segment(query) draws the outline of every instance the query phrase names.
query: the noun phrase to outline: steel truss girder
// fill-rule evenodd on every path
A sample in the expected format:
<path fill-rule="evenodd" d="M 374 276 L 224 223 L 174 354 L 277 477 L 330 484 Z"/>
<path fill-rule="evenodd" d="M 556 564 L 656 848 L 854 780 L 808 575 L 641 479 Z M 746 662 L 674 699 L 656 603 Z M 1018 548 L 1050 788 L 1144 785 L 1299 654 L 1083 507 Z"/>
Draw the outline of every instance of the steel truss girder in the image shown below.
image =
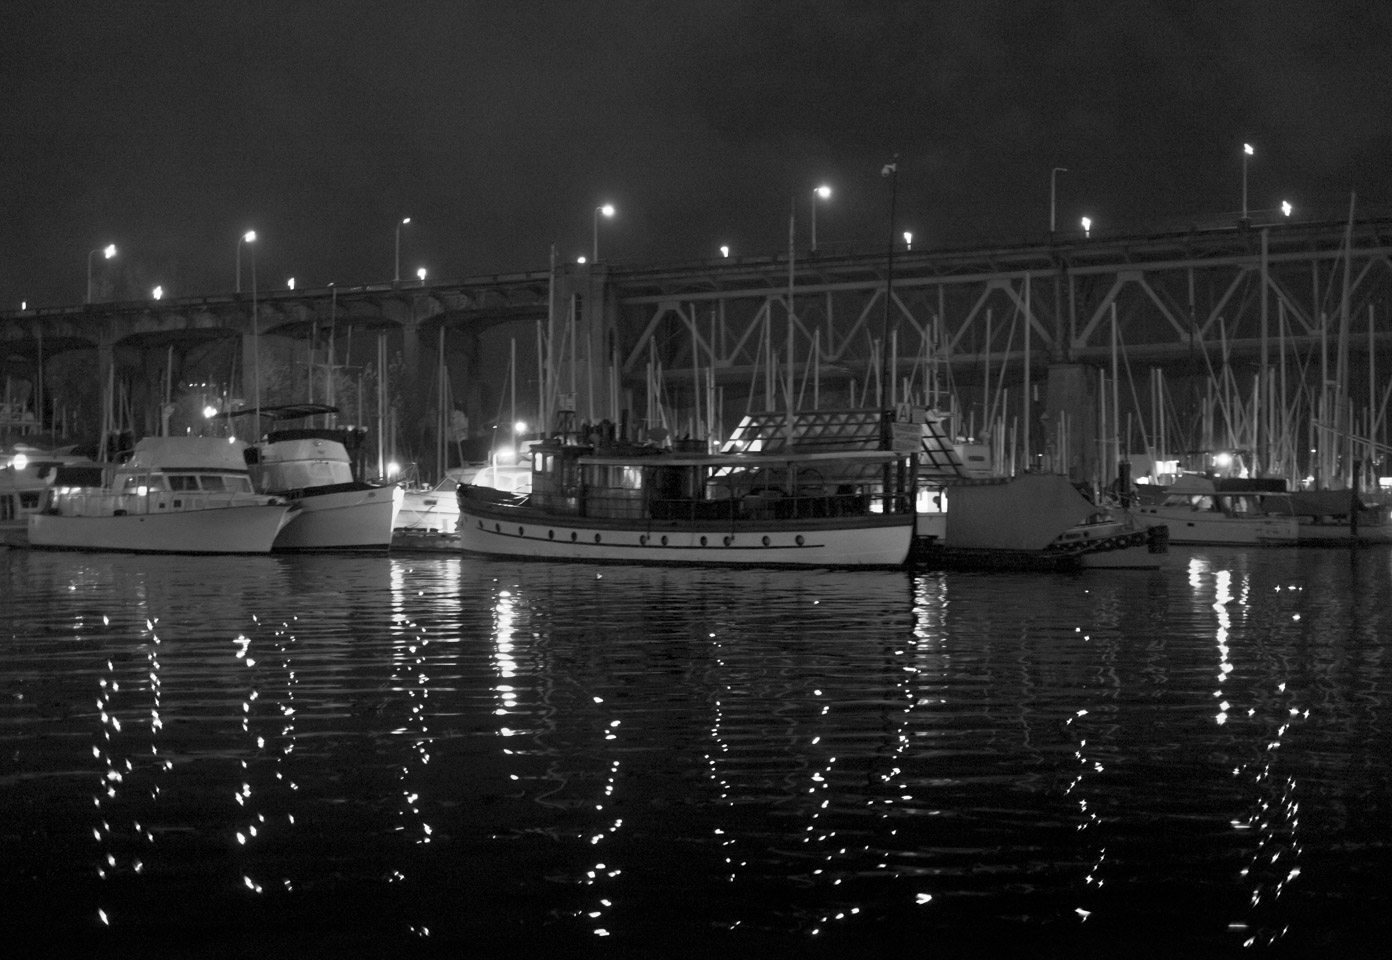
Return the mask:
<path fill-rule="evenodd" d="M 638 372 L 652 353 L 673 373 L 698 367 L 733 380 L 777 355 L 780 363 L 811 364 L 814 357 L 824 370 L 866 371 L 890 330 L 901 373 L 928 357 L 965 369 L 1020 359 L 1025 354 L 1023 318 L 1028 318 L 1033 363 L 1100 362 L 1112 352 L 1112 316 L 1131 359 L 1161 361 L 1221 343 L 1230 357 L 1254 357 L 1280 335 L 1293 342 L 1318 338 L 1333 318 L 1346 312 L 1380 342 L 1392 338 L 1392 321 L 1374 308 L 1392 294 L 1392 222 L 1377 220 L 1212 232 L 1178 238 L 1170 235 L 1050 247 L 894 255 L 891 310 L 884 310 L 888 261 L 883 256 L 804 261 L 794 269 L 791 351 L 788 324 L 789 279 L 786 259 L 747 263 L 710 262 L 679 269 L 611 272 L 620 336 L 626 344 L 625 377 Z"/>

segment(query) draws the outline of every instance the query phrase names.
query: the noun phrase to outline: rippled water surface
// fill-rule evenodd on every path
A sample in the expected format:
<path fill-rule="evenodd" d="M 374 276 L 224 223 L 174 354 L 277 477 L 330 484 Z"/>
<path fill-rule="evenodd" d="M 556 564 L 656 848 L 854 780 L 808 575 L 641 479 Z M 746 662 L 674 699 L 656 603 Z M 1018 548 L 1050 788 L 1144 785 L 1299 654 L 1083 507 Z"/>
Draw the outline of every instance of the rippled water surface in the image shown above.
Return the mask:
<path fill-rule="evenodd" d="M 1392 933 L 1388 637 L 1392 552 L 1176 551 L 1165 570 L 1045 574 L 654 570 L 431 557 L 187 558 L 0 552 L 0 890 L 9 938 L 75 956 L 847 956 L 908 943 L 907 956 L 1119 956 L 1380 955 L 1365 945 Z"/>

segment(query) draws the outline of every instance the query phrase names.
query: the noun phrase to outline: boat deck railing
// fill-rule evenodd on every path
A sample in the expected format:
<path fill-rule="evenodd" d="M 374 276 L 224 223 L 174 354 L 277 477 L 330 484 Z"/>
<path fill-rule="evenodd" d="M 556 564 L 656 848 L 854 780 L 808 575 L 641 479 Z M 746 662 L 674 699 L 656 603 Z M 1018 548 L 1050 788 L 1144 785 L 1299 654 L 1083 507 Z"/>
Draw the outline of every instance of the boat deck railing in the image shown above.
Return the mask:
<path fill-rule="evenodd" d="M 46 510 L 50 513 L 64 516 L 107 517 L 129 515 L 153 515 L 250 506 L 261 506 L 279 501 L 263 496 L 222 494 L 197 492 L 174 494 L 163 492 L 154 495 L 97 493 L 87 492 L 60 493 L 55 493 Z"/>

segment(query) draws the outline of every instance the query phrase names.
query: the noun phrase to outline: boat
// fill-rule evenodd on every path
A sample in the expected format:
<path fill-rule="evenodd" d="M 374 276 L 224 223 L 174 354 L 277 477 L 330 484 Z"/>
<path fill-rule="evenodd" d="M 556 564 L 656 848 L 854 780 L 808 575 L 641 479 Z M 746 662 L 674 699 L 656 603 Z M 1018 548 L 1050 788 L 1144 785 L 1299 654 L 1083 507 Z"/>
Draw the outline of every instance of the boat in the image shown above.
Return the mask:
<path fill-rule="evenodd" d="M 525 494 L 531 490 L 531 462 L 513 464 L 481 463 L 448 470 L 443 478 L 433 486 L 406 487 L 395 530 L 410 537 L 417 535 L 454 535 L 457 529 L 459 516 L 457 493 L 460 484 L 473 484 L 512 494 Z"/>
<path fill-rule="evenodd" d="M 1147 527 L 1115 505 L 1095 502 L 1066 477 L 1055 473 L 1029 472 L 1013 475 L 995 475 L 965 461 L 961 445 L 950 439 L 944 427 L 945 414 L 928 408 L 914 408 L 907 418 L 920 424 L 919 491 L 914 556 L 916 565 L 935 568 L 1039 570 L 1121 568 L 1155 569 L 1161 566 L 1168 552 L 1167 530 L 1162 523 Z"/>
<path fill-rule="evenodd" d="M 6 537 L 27 530 L 29 515 L 37 512 L 48 489 L 48 482 L 28 477 L 10 467 L 0 468 L 0 534 Z"/>
<path fill-rule="evenodd" d="M 39 511 L 28 517 L 28 545 L 33 548 L 152 553 L 221 554 L 268 554 L 280 532 L 298 508 L 282 498 L 255 494 L 243 454 L 246 444 L 213 437 L 147 437 L 137 442 L 130 460 L 118 465 L 78 465 L 58 467 Z"/>
<path fill-rule="evenodd" d="M 1136 520 L 1148 526 L 1166 525 L 1171 543 L 1193 545 L 1296 545 L 1299 541 L 1299 523 L 1289 507 L 1283 481 L 1234 478 L 1216 478 L 1195 474 L 1182 474 L 1164 491 L 1161 500 L 1141 500 L 1129 508 Z"/>
<path fill-rule="evenodd" d="M 299 506 L 272 544 L 275 551 L 386 550 L 391 546 L 394 526 L 404 496 L 401 484 L 377 483 L 356 479 L 347 447 L 345 430 L 328 428 L 293 428 L 268 432 L 263 440 L 247 446 L 245 455 L 255 489 Z"/>
<path fill-rule="evenodd" d="M 700 443 L 680 442 L 674 447 L 631 441 L 610 426 L 593 437 L 580 432 L 560 433 L 532 445 L 531 492 L 519 495 L 476 484 L 462 484 L 458 489 L 460 546 L 468 552 L 517 558 L 649 564 L 854 568 L 903 566 L 908 560 L 914 529 L 913 495 L 915 447 L 891 449 L 886 412 L 872 411 L 748 415 L 719 452 L 706 452 Z"/>
<path fill-rule="evenodd" d="M 1270 496 L 1263 499 L 1264 507 L 1273 512 L 1288 513 L 1295 517 L 1297 525 L 1297 543 L 1301 546 L 1358 546 L 1392 543 L 1392 505 L 1378 501 L 1377 495 L 1370 496 L 1351 490 L 1295 490 L 1281 496 Z"/>
<path fill-rule="evenodd" d="M 7 535 L 27 531 L 29 514 L 38 512 L 53 478 L 55 468 L 61 465 L 85 461 L 84 457 L 74 455 L 71 447 L 58 450 L 45 450 L 21 443 L 8 450 L 0 450 L 0 534 Z"/>
<path fill-rule="evenodd" d="M 1007 477 L 958 479 L 938 486 L 938 512 L 920 512 L 914 559 L 918 565 L 936 568 L 1003 569 L 1088 569 L 1111 568 L 1157 569 L 1169 551 L 1165 525 L 1145 527 L 1124 514 L 1093 503 L 1065 476 L 1047 473 L 1025 473 Z"/>

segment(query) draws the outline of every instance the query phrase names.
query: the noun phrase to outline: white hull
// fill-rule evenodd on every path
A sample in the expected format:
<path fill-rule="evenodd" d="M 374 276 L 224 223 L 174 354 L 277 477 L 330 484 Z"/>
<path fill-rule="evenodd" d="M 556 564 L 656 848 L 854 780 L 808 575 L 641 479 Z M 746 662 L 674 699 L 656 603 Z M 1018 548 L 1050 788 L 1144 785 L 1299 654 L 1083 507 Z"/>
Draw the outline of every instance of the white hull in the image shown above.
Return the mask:
<path fill-rule="evenodd" d="M 349 550 L 384 550 L 390 548 L 394 523 L 403 494 L 400 486 L 392 486 L 318 493 L 310 487 L 294 500 L 299 509 L 275 539 L 273 548 L 278 551 Z"/>
<path fill-rule="evenodd" d="M 1294 517 L 1264 516 L 1235 517 L 1209 511 L 1193 510 L 1186 507 L 1145 506 L 1134 509 L 1138 521 L 1148 526 L 1166 525 L 1169 529 L 1169 539 L 1172 544 L 1203 545 L 1295 545 L 1299 538 L 1299 525 Z"/>
<path fill-rule="evenodd" d="M 36 548 L 154 553 L 221 554 L 268 554 L 292 507 L 284 504 L 258 504 L 151 514 L 135 513 L 123 515 L 87 516 L 65 516 L 42 513 L 29 517 L 28 544 Z"/>
<path fill-rule="evenodd" d="M 895 515 L 868 523 L 862 520 L 840 524 L 788 521 L 759 525 L 742 525 L 735 531 L 728 523 L 684 524 L 679 528 L 660 523 L 638 525 L 549 516 L 520 509 L 476 510 L 465 505 L 460 511 L 459 538 L 463 550 L 494 555 L 534 559 L 657 564 L 811 567 L 898 567 L 906 562 L 913 534 L 912 515 Z"/>
<path fill-rule="evenodd" d="M 405 493 L 395 524 L 396 529 L 416 533 L 453 533 L 458 526 L 459 514 L 455 491 L 451 490 L 412 491 Z"/>

